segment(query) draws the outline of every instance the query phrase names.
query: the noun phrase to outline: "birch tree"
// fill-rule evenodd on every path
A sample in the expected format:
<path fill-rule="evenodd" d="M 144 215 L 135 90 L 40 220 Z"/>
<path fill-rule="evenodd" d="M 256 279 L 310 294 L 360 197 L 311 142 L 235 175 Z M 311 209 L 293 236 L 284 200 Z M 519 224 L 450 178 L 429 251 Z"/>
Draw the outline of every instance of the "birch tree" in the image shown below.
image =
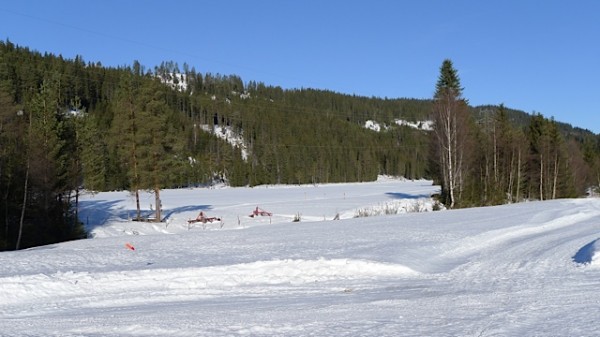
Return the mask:
<path fill-rule="evenodd" d="M 449 208 L 454 208 L 460 196 L 466 176 L 465 169 L 465 152 L 468 134 L 468 119 L 467 102 L 462 95 L 462 89 L 457 72 L 454 68 L 451 60 L 445 59 L 441 67 L 435 91 L 432 117 L 434 122 L 434 138 L 433 142 L 434 150 L 441 177 L 442 194 Z"/>

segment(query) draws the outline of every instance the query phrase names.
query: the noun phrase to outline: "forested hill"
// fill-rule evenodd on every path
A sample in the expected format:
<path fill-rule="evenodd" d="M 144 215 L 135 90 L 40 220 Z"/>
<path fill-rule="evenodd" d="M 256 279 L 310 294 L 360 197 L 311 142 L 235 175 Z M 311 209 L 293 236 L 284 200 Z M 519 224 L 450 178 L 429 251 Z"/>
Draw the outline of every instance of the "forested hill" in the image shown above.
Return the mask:
<path fill-rule="evenodd" d="M 589 130 L 578 126 L 574 126 L 568 123 L 553 120 L 563 136 L 568 139 L 576 139 L 582 143 L 587 138 L 593 138 L 600 135 L 596 135 Z M 504 107 L 505 110 L 513 124 L 518 127 L 525 128 L 530 125 L 531 119 L 538 113 L 529 114 L 521 110 Z M 475 119 L 481 122 L 498 111 L 499 105 L 483 105 L 481 106 L 471 107 L 471 111 Z"/>
<path fill-rule="evenodd" d="M 120 68 L 106 68 L 97 63 L 86 63 L 79 57 L 72 61 L 18 47 L 7 42 L 0 45 L 2 61 L 0 72 L 6 99 L 16 110 L 31 111 L 37 96 L 44 95 L 62 116 L 56 121 L 75 125 L 66 112 L 72 111 L 86 112 L 79 115 L 77 133 L 80 138 L 83 185 L 96 190 L 126 189 L 130 184 L 127 162 L 130 155 L 123 150 L 123 145 L 130 141 L 132 128 L 137 128 L 136 137 L 147 138 L 154 128 L 163 127 L 173 146 L 172 153 L 161 156 L 171 158 L 168 169 L 162 170 L 165 186 L 185 186 L 204 183 L 218 175 L 235 185 L 319 183 L 374 180 L 379 173 L 418 178 L 426 176 L 427 134 L 414 128 L 394 126 L 394 118 L 418 121 L 427 119 L 431 104 L 428 100 L 367 98 L 309 89 L 286 90 L 251 81 L 246 83 L 236 75 L 201 74 L 185 65 L 180 69 L 177 65 L 167 62 L 149 71 L 139 64 Z M 241 135 L 249 156 L 244 160 L 240 152 L 220 137 L 207 133 L 206 129 L 214 130 L 214 126 L 226 127 L 235 135 Z M 388 132 L 377 133 L 363 127 L 367 120 L 376 120 L 389 126 Z M 134 112 L 147 112 L 151 109 L 161 110 L 152 116 Z"/>
<path fill-rule="evenodd" d="M 81 188 L 98 191 L 152 189 L 193 186 L 223 180 L 233 186 L 267 184 L 293 184 L 371 181 L 381 174 L 418 178 L 439 179 L 437 167 L 431 163 L 430 141 L 433 134 L 421 125 L 430 119 L 433 100 L 404 98 L 396 99 L 369 98 L 311 89 L 284 89 L 252 81 L 244 82 L 239 76 L 199 73 L 192 67 L 166 62 L 150 70 L 135 61 L 131 66 L 105 67 L 98 63 L 41 53 L 7 42 L 0 42 L 0 181 L 2 230 L 0 234 L 0 249 L 13 249 L 24 231 L 22 247 L 81 236 L 72 205 Z M 464 206 L 505 202 L 507 191 L 518 196 L 536 198 L 536 173 L 527 174 L 537 164 L 535 155 L 542 146 L 558 146 L 560 151 L 553 154 L 552 177 L 557 197 L 582 195 L 588 187 L 598 185 L 599 137 L 589 132 L 518 111 L 496 106 L 471 107 L 473 118 L 472 132 L 482 150 L 470 162 L 470 182 L 464 193 L 472 196 Z M 499 144 L 500 114 L 510 123 L 504 126 L 503 149 Z M 365 126 L 368 121 L 379 126 L 379 132 Z M 507 168 L 500 171 L 500 159 Z M 560 129 L 560 136 L 551 132 Z"/>

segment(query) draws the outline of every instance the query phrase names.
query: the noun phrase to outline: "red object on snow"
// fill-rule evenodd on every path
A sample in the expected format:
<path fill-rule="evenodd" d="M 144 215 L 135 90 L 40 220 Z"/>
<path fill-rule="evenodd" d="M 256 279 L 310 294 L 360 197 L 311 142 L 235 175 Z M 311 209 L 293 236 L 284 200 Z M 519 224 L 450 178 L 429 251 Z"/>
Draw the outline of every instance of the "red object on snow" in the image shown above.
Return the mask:
<path fill-rule="evenodd" d="M 134 251 L 135 249 L 135 247 L 129 243 L 126 243 L 125 246 L 127 249 Z"/>
<path fill-rule="evenodd" d="M 249 216 L 249 217 L 262 216 L 272 216 L 272 213 L 266 211 L 261 209 L 257 206 L 255 210 Z"/>
<path fill-rule="evenodd" d="M 196 219 L 189 219 L 188 222 L 189 224 L 199 222 L 204 223 L 217 221 L 221 221 L 221 219 L 217 217 L 207 217 L 202 210 L 197 217 Z"/>

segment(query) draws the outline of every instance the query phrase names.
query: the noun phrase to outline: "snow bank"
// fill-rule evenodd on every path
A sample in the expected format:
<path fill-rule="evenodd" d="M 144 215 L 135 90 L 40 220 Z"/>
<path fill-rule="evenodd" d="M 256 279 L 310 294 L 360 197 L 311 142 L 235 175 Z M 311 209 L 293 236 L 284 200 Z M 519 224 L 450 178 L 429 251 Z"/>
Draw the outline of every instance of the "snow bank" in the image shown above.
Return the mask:
<path fill-rule="evenodd" d="M 600 267 L 600 239 L 596 239 L 582 247 L 573 257 L 574 262 L 580 264 L 593 266 Z"/>
<path fill-rule="evenodd" d="M 0 278 L 0 291 L 4 305 L 22 304 L 48 300 L 52 298 L 80 298 L 96 293 L 125 298 L 129 301 L 139 301 L 146 302 L 151 299 L 133 299 L 127 294 L 152 293 L 154 298 L 175 297 L 187 296 L 192 293 L 205 295 L 228 292 L 233 288 L 284 284 L 297 285 L 307 283 L 346 279 L 366 279 L 373 278 L 418 276 L 417 272 L 405 266 L 368 261 L 345 259 L 320 259 L 318 260 L 285 260 L 259 261 L 250 263 L 199 268 L 176 268 L 136 270 L 98 273 L 80 272 L 58 272 L 50 275 L 44 274 L 28 275 Z"/>

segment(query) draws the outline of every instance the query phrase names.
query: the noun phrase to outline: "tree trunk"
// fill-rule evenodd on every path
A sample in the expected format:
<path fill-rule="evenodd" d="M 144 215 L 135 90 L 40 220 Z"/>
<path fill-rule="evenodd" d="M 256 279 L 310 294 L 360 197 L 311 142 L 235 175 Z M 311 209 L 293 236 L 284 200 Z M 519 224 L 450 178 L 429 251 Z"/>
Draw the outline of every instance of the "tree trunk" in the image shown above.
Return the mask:
<path fill-rule="evenodd" d="M 20 218 L 18 235 L 15 249 L 18 250 L 20 249 L 22 237 L 24 222 L 25 213 L 27 201 L 28 193 L 27 195 L 28 189 L 29 178 L 30 168 L 30 162 L 31 164 L 30 154 L 32 131 L 32 114 L 30 110 L 29 115 L 29 136 L 28 134 L 29 141 L 27 153 L 25 178 L 24 185 L 23 201 Z"/>
<path fill-rule="evenodd" d="M 499 189 L 497 185 L 498 185 L 498 152 L 497 145 L 496 132 L 496 128 L 494 124 L 493 131 L 493 149 L 494 147 L 493 153 L 494 151 L 493 157 L 493 164 L 494 176 L 495 190 Z"/>
<path fill-rule="evenodd" d="M 24 219 L 27 201 L 28 182 L 29 176 L 30 161 L 28 158 L 26 168 L 26 172 L 24 186 L 23 203 L 21 211 L 19 226 L 18 236 L 15 249 L 19 251 L 20 247 L 22 236 L 24 223 Z"/>
<path fill-rule="evenodd" d="M 454 171 L 453 162 L 453 145 L 451 133 L 451 120 L 449 115 L 447 121 L 446 129 L 447 153 L 448 187 L 449 191 L 450 203 L 449 207 L 451 210 L 454 206 L 455 201 L 454 192 L 454 174 L 453 169 Z"/>
<path fill-rule="evenodd" d="M 519 202 L 520 200 L 520 195 L 521 171 L 521 151 L 519 148 L 518 152 L 517 169 L 517 178 L 516 197 L 516 201 Z"/>
<path fill-rule="evenodd" d="M 511 153 L 509 168 L 508 173 L 509 173 L 508 182 L 508 186 L 507 191 L 508 201 L 511 202 L 513 201 L 513 195 L 514 175 L 513 169 L 514 165 L 514 158 L 515 156 L 514 149 Z"/>
<path fill-rule="evenodd" d="M 556 199 L 557 184 L 558 176 L 559 168 L 558 170 L 559 165 L 559 161 L 558 154 L 557 152 L 555 159 L 554 168 L 553 180 L 552 199 Z"/>
<path fill-rule="evenodd" d="M 543 191 L 543 186 L 544 182 L 543 179 L 544 175 L 543 174 L 544 167 L 543 162 L 543 156 L 544 155 L 540 154 L 540 172 L 539 191 L 539 198 L 542 202 L 544 200 Z"/>
<path fill-rule="evenodd" d="M 155 194 L 155 208 L 156 206 L 155 215 L 155 222 L 161 222 L 162 218 L 162 214 L 161 210 L 162 208 L 160 196 L 160 188 L 156 187 L 155 188 L 154 190 Z"/>
<path fill-rule="evenodd" d="M 4 236 L 8 243 L 9 227 L 9 206 L 8 199 L 10 191 L 10 187 L 12 179 L 9 173 L 7 183 L 5 194 L 3 195 L 3 199 L 5 206 L 4 223 L 5 221 L 5 234 Z"/>
<path fill-rule="evenodd" d="M 135 189 L 136 209 L 136 220 L 141 220 L 141 211 L 140 204 L 139 191 L 136 187 Z"/>

